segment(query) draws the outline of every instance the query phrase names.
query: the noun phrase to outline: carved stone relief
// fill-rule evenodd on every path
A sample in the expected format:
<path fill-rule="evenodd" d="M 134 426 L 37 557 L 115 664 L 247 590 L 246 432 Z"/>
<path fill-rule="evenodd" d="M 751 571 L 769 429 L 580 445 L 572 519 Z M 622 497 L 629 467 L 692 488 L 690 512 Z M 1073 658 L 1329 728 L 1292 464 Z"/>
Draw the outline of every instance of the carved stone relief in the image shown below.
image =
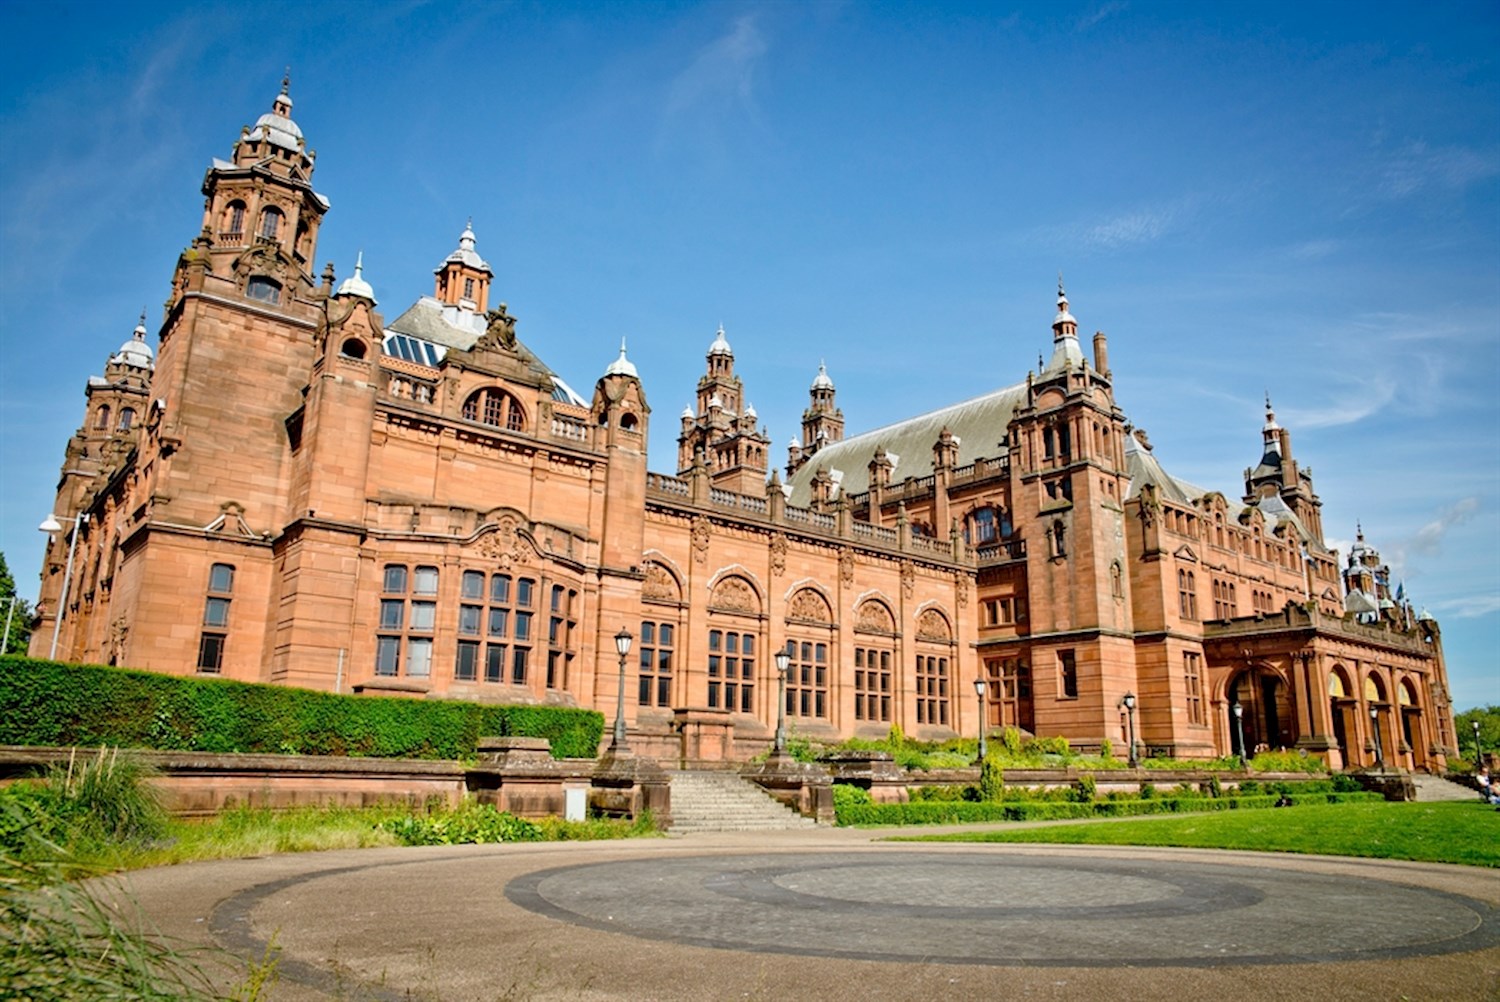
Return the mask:
<path fill-rule="evenodd" d="M 822 596 L 812 589 L 804 588 L 795 593 L 788 604 L 787 618 L 822 623 L 831 623 L 832 619 L 830 608 Z"/>
<path fill-rule="evenodd" d="M 699 516 L 694 519 L 691 530 L 694 559 L 697 563 L 702 564 L 706 562 L 711 536 L 710 521 L 705 517 Z"/>
<path fill-rule="evenodd" d="M 852 585 L 854 581 L 855 565 L 855 559 L 852 551 L 845 549 L 840 553 L 839 562 L 839 569 L 840 579 L 845 586 Z"/>
<path fill-rule="evenodd" d="M 918 617 L 916 630 L 918 639 L 946 642 L 951 641 L 951 632 L 947 619 L 939 612 L 933 609 L 929 609 L 922 612 Z"/>
<path fill-rule="evenodd" d="M 785 535 L 777 534 L 772 539 L 770 544 L 771 566 L 773 574 L 780 575 L 785 571 L 788 546 Z"/>
<path fill-rule="evenodd" d="M 760 603 L 753 589 L 743 578 L 729 577 L 720 582 L 715 588 L 710 603 L 711 607 L 726 611 L 756 614 L 760 612 Z"/>
<path fill-rule="evenodd" d="M 673 602 L 681 602 L 680 588 L 675 578 L 667 569 L 656 563 L 647 563 L 645 571 L 645 578 L 642 585 L 642 598 Z"/>
<path fill-rule="evenodd" d="M 857 612 L 856 630 L 886 633 L 895 633 L 895 628 L 894 620 L 889 610 L 883 603 L 875 601 L 867 601 L 861 604 Z"/>
<path fill-rule="evenodd" d="M 914 596 L 915 576 L 914 565 L 908 559 L 901 562 L 900 576 L 903 598 L 910 599 Z"/>

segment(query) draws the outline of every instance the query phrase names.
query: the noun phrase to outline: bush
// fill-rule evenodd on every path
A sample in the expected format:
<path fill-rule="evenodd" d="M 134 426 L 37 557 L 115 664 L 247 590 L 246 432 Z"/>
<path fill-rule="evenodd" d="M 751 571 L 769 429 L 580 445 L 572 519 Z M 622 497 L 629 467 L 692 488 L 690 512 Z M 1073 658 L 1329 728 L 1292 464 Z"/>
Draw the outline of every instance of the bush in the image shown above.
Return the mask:
<path fill-rule="evenodd" d="M 406 815 L 383 821 L 381 827 L 390 832 L 404 845 L 440 845 L 540 841 L 543 837 L 542 829 L 535 823 L 501 811 L 490 805 L 467 801 L 455 810 L 436 812 L 426 815 Z"/>
<path fill-rule="evenodd" d="M 115 849 L 144 848 L 165 837 L 168 819 L 155 790 L 146 782 L 150 771 L 130 756 L 121 756 L 116 749 L 101 749 L 81 760 L 75 754 L 65 766 L 53 766 L 42 779 L 20 782 L 0 791 L 0 802 L 7 805 L 6 822 L 0 825 L 0 850 L 17 858 L 26 858 L 27 848 L 44 842 L 68 856 L 92 856 Z"/>
<path fill-rule="evenodd" d="M 1070 819 L 1094 817 L 1119 817 L 1167 813 L 1179 813 L 1272 808 L 1278 798 L 1269 794 L 1250 797 L 1216 799 L 1195 794 L 1149 799 L 1111 799 L 1085 803 L 1051 800 L 1006 801 L 1002 803 L 975 803 L 959 801 L 927 801 L 902 804 L 866 804 L 837 809 L 837 823 L 842 826 L 861 825 L 920 825 Z M 1380 794 L 1316 792 L 1298 794 L 1292 797 L 1293 804 L 1348 803 L 1381 800 Z"/>
<path fill-rule="evenodd" d="M 592 757 L 596 752 L 603 728 L 603 715 L 593 711 L 547 706 L 502 706 L 452 701 L 339 695 L 280 686 L 172 676 L 98 666 L 73 665 L 15 657 L 0 658 L 0 744 L 91 747 L 100 745 L 177 750 L 441 759 L 472 757 L 480 736 L 528 736 L 549 738 L 553 757 Z"/>
<path fill-rule="evenodd" d="M 1255 754 L 1247 765 L 1252 771 L 1261 772 L 1326 773 L 1328 769 L 1326 764 L 1321 760 L 1301 752 L 1266 751 Z"/>
<path fill-rule="evenodd" d="M 1019 729 L 1014 726 L 1007 725 L 1004 729 L 1001 736 L 1001 744 L 1008 756 L 1016 759 L 1022 755 L 1023 743 Z"/>
<path fill-rule="evenodd" d="M 1094 776 L 1090 774 L 1086 774 L 1079 777 L 1072 789 L 1072 799 L 1076 802 L 1086 804 L 1091 802 L 1097 797 L 1097 786 Z"/>
<path fill-rule="evenodd" d="M 873 801 L 868 790 L 846 783 L 835 783 L 832 787 L 833 803 L 836 815 L 852 808 L 873 805 Z"/>
<path fill-rule="evenodd" d="M 994 803 L 1001 801 L 1004 795 L 1005 789 L 1002 770 L 999 764 L 993 756 L 987 756 L 981 764 L 978 788 L 978 797 L 981 802 Z"/>

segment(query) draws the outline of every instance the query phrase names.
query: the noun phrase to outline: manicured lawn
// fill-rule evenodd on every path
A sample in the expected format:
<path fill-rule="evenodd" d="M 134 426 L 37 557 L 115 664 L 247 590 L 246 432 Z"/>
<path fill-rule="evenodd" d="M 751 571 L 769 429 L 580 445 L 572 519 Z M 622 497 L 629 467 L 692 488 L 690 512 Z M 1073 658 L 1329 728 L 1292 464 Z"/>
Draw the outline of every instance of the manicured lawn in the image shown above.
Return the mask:
<path fill-rule="evenodd" d="M 1412 860 L 1500 867 L 1500 812 L 1478 802 L 1416 803 L 1369 803 L 1299 806 L 1278 809 L 1169 816 L 1057 826 L 925 836 L 901 836 L 902 841 L 954 841 L 1168 846 L 1290 852 Z"/>

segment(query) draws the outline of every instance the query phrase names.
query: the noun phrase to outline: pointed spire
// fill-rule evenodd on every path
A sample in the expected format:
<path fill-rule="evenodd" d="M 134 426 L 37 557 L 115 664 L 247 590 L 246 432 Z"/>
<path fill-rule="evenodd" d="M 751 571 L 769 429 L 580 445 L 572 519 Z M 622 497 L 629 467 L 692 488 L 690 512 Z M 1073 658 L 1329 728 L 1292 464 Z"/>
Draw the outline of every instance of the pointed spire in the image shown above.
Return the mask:
<path fill-rule="evenodd" d="M 459 245 L 460 250 L 473 252 L 475 248 L 475 235 L 472 228 L 472 216 L 469 216 L 465 228 L 460 238 Z"/>
<path fill-rule="evenodd" d="M 143 306 L 138 323 L 133 332 L 133 340 L 143 342 L 147 333 L 145 324 L 146 314 L 146 307 Z"/>
<path fill-rule="evenodd" d="M 825 389 L 832 390 L 835 388 L 833 382 L 827 373 L 825 361 L 820 360 L 818 373 L 811 385 L 811 390 Z"/>
<path fill-rule="evenodd" d="M 710 347 L 709 351 L 709 355 L 732 354 L 732 350 L 726 338 L 724 326 L 721 323 L 718 327 L 715 338 Z"/>

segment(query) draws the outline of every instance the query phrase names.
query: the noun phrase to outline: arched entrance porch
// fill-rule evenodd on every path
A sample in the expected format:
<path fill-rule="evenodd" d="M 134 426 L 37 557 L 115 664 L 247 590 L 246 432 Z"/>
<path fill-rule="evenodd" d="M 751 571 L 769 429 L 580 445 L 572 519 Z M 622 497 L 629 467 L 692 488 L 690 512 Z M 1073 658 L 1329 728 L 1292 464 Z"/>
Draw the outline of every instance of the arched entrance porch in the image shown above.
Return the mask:
<path fill-rule="evenodd" d="M 1294 719 L 1287 683 L 1278 672 L 1264 665 L 1253 665 L 1232 675 L 1224 691 L 1231 752 L 1248 758 L 1257 751 L 1285 749 L 1295 744 Z M 1241 707 L 1241 714 L 1235 714 L 1235 706 Z"/>

